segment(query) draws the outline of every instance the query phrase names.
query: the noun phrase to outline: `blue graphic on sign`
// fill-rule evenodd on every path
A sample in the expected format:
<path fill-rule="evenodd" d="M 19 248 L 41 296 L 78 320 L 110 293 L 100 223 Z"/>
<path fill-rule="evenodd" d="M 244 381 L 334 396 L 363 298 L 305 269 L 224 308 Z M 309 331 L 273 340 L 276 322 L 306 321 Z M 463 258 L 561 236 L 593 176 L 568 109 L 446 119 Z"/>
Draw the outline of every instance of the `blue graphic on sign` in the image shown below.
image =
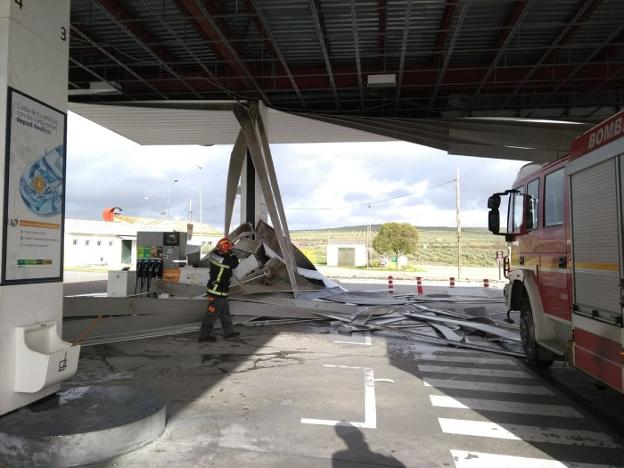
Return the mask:
<path fill-rule="evenodd" d="M 62 209 L 63 193 L 63 144 L 46 153 L 43 157 L 42 157 L 30 165 L 20 179 L 20 192 L 23 200 L 27 207 L 33 212 L 39 215 L 48 216 L 60 214 Z"/>

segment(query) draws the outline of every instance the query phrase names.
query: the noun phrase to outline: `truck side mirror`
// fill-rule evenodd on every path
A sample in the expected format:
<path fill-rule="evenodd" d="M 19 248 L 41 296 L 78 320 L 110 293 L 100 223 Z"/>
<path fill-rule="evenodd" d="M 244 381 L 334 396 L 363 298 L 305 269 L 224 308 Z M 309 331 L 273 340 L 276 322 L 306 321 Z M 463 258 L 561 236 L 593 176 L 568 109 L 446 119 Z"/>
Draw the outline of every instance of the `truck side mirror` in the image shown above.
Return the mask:
<path fill-rule="evenodd" d="M 488 198 L 488 207 L 489 209 L 498 211 L 499 206 L 500 208 L 501 200 L 501 196 L 498 194 L 494 194 Z"/>
<path fill-rule="evenodd" d="M 500 231 L 500 215 L 498 209 L 492 208 L 488 214 L 488 227 L 489 231 L 496 235 L 498 235 Z M 500 204 L 500 198 L 499 201 Z M 489 206 L 489 200 L 488 203 Z"/>

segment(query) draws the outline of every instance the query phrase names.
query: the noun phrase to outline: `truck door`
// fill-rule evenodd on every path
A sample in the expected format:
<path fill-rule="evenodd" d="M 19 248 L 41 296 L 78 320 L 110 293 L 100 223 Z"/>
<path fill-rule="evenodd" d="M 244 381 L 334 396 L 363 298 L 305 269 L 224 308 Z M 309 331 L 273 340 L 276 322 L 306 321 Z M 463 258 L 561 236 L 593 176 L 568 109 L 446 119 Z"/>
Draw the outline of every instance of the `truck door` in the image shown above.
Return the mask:
<path fill-rule="evenodd" d="M 540 264 L 538 280 L 545 313 L 567 320 L 571 320 L 571 314 L 569 290 L 568 258 L 565 221 L 566 203 L 565 191 L 567 187 L 563 167 L 559 166 L 544 174 L 543 201 L 543 226 L 541 234 L 540 253 Z"/>

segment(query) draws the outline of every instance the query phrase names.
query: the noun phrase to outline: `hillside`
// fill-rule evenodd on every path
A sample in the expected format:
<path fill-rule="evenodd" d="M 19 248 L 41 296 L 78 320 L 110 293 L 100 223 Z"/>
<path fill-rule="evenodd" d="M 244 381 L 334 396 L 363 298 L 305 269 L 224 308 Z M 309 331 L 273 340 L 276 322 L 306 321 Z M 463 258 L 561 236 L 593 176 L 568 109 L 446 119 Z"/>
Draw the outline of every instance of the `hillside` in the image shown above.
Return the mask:
<path fill-rule="evenodd" d="M 457 260 L 457 235 L 456 228 L 446 227 L 418 227 L 420 234 L 418 250 L 415 255 L 410 257 L 410 264 L 455 265 Z M 326 261 L 326 246 L 328 241 L 366 241 L 367 226 L 351 226 L 338 228 L 314 230 L 291 231 L 291 237 L 295 245 L 304 251 L 313 262 L 323 265 Z M 495 254 L 497 250 L 506 251 L 506 244 L 503 237 L 493 235 L 485 228 L 462 228 L 462 259 L 464 266 L 496 266 Z M 381 225 L 372 225 L 372 232 L 373 237 L 378 231 Z"/>

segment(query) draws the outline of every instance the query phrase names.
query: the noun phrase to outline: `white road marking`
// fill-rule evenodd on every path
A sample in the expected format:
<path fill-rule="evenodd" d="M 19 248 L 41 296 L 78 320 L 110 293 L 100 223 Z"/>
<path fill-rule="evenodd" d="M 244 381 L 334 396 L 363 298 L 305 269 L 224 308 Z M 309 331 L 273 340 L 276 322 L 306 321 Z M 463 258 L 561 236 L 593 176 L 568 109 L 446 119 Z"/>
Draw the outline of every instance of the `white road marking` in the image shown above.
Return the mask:
<path fill-rule="evenodd" d="M 485 392 L 508 393 L 515 393 L 531 395 L 555 395 L 552 391 L 545 387 L 541 386 L 513 384 L 499 383 L 445 379 L 428 379 L 424 382 L 424 386 L 429 387 L 471 390 Z"/>
<path fill-rule="evenodd" d="M 463 420 L 456 419 L 438 418 L 439 423 L 443 432 L 449 434 L 483 437 L 512 440 L 522 440 L 528 442 L 550 443 L 566 445 L 589 446 L 607 448 L 622 448 L 612 438 L 605 434 L 600 432 L 543 427 L 507 424 L 498 424 L 487 421 Z"/>
<path fill-rule="evenodd" d="M 371 346 L 372 344 L 371 332 L 369 331 L 365 331 L 364 334 L 364 342 L 352 341 L 334 340 L 334 343 L 348 344 L 359 345 Z"/>
<path fill-rule="evenodd" d="M 450 449 L 451 455 L 455 463 L 455 468 L 525 468 L 529 467 L 534 468 L 608 468 L 609 465 L 590 464 L 586 463 L 562 462 L 554 460 L 513 456 Z"/>
<path fill-rule="evenodd" d="M 577 418 L 582 418 L 583 416 L 573 408 L 568 406 L 560 405 L 539 404 L 483 399 L 464 398 L 456 399 L 448 396 L 436 395 L 430 395 L 431 404 L 435 407 L 466 409 L 503 412 L 507 413 L 524 414 L 530 414 L 546 416 Z"/>
<path fill-rule="evenodd" d="M 455 356 L 446 354 L 444 355 L 436 354 L 434 355 L 422 355 L 416 358 L 422 360 L 444 362 L 459 362 L 463 363 L 486 364 L 494 364 L 515 366 L 517 365 L 515 361 L 508 359 L 484 358 L 471 357 L 463 356 Z"/>
<path fill-rule="evenodd" d="M 365 369 L 367 368 L 361 367 L 348 366 L 342 365 L 324 364 L 323 367 L 332 368 L 354 369 Z"/>
<path fill-rule="evenodd" d="M 428 372 L 445 374 L 462 375 L 487 376 L 488 377 L 506 377 L 524 379 L 534 379 L 532 375 L 525 371 L 511 370 L 487 369 L 467 367 L 453 367 L 429 365 L 422 365 L 418 364 L 418 369 L 423 372 Z"/>
<path fill-rule="evenodd" d="M 364 422 L 360 422 L 332 420 L 325 420 L 309 418 L 303 418 L 299 421 L 304 424 L 310 424 L 336 426 L 349 426 L 361 428 L 376 429 L 376 412 L 375 381 L 373 369 L 368 368 L 345 366 L 340 366 L 327 364 L 322 367 L 334 368 L 353 369 L 364 369 L 364 409 L 365 415 Z"/>

